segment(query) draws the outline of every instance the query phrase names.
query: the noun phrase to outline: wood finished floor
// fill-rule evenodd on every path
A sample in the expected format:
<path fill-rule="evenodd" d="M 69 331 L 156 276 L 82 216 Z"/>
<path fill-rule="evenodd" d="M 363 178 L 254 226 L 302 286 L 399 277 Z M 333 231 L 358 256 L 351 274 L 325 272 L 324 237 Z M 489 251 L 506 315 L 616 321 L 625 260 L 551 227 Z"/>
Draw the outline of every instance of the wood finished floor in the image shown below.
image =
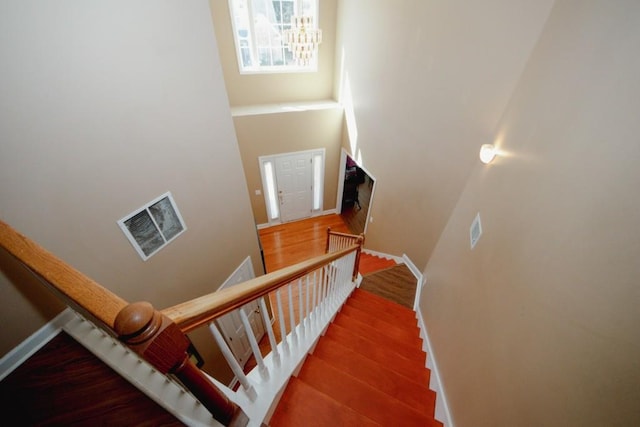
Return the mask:
<path fill-rule="evenodd" d="M 299 221 L 277 225 L 258 231 L 263 250 L 267 273 L 304 261 L 310 258 L 324 254 L 325 250 L 327 231 L 329 227 L 334 231 L 346 233 L 351 233 L 341 216 L 334 214 L 311 218 Z"/>
<path fill-rule="evenodd" d="M 0 384 L 0 399 L 5 425 L 92 426 L 182 426 L 183 424 L 106 365 L 67 334 L 63 332 L 54 338 L 3 380 Z"/>
<path fill-rule="evenodd" d="M 371 195 L 373 187 L 373 182 L 369 176 L 365 176 L 365 183 L 358 185 L 358 200 L 360 205 L 359 209 L 356 205 L 348 206 L 344 206 L 341 213 L 341 216 L 349 228 L 351 233 L 357 235 L 364 233 L 368 212 L 370 205 Z"/>
<path fill-rule="evenodd" d="M 409 308 L 413 309 L 416 292 L 417 280 L 405 264 L 399 264 L 399 265 L 364 276 L 360 285 L 360 289 L 370 292 Z"/>

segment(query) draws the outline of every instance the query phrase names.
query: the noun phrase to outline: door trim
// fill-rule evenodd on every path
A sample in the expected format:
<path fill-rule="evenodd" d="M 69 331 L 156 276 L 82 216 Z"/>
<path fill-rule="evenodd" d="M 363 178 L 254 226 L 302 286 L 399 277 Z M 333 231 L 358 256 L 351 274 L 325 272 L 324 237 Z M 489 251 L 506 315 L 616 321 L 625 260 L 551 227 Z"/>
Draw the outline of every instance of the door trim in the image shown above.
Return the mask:
<path fill-rule="evenodd" d="M 318 158 L 321 162 L 320 169 L 318 174 L 314 173 L 316 165 L 314 162 L 312 169 L 312 193 L 310 210 L 313 217 L 323 212 L 324 186 L 326 152 L 326 148 L 315 149 L 259 156 L 258 159 L 263 189 L 263 194 L 267 216 L 267 226 L 275 225 L 282 223 L 278 201 L 278 191 L 275 167 L 276 158 L 297 155 L 308 154 L 314 159 Z M 271 164 L 272 177 L 267 176 L 267 164 Z"/>

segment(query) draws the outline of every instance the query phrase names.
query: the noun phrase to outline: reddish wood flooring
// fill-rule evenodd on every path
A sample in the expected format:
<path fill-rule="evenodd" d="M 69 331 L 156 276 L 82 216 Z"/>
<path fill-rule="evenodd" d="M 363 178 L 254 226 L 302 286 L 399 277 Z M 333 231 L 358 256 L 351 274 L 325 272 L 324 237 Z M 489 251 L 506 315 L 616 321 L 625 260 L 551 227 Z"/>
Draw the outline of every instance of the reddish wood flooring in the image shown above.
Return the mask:
<path fill-rule="evenodd" d="M 430 373 L 424 366 L 426 354 L 422 351 L 414 312 L 368 292 L 356 289 L 305 362 L 297 376 L 291 379 L 269 424 L 274 427 L 305 426 L 374 426 L 401 426 L 442 427 L 442 423 L 434 420 L 435 402 L 435 393 L 428 388 Z"/>
<path fill-rule="evenodd" d="M 141 392 L 65 333 L 61 333 L 3 380 L 0 384 L 0 400 L 4 425 L 36 425 L 121 426 L 127 425 L 146 426 L 183 426 L 181 422 Z"/>
<path fill-rule="evenodd" d="M 324 254 L 325 250 L 327 231 L 329 227 L 334 231 L 346 233 L 350 233 L 349 229 L 342 218 L 338 215 L 326 215 L 294 222 L 282 224 L 259 230 L 259 235 L 263 250 L 266 270 L 270 272 L 295 264 L 316 256 Z"/>
<path fill-rule="evenodd" d="M 359 273 L 363 276 L 373 273 L 377 271 L 383 270 L 397 265 L 393 259 L 388 259 L 365 253 L 361 253 L 359 268 Z"/>

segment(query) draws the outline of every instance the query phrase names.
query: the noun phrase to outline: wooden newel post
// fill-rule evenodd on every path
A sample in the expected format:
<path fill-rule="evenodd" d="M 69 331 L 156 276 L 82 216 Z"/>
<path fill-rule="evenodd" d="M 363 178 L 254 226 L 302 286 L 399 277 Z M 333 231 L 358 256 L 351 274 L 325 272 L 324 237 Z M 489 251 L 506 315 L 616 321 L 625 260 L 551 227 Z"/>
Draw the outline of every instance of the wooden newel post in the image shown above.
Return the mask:
<path fill-rule="evenodd" d="M 327 229 L 327 236 L 325 248 L 325 253 L 327 253 L 329 252 L 330 244 L 331 229 L 329 226 Z"/>
<path fill-rule="evenodd" d="M 245 417 L 241 409 L 227 398 L 190 360 L 187 350 L 190 344 L 186 336 L 173 321 L 156 310 L 147 302 L 136 302 L 128 305 L 119 312 L 114 323 L 114 329 L 124 343 L 150 363 L 163 374 L 171 373 L 175 375 L 211 413 L 216 420 L 225 425 L 229 425 L 236 421 L 236 417 Z"/>
<path fill-rule="evenodd" d="M 358 238 L 357 242 L 359 246 L 356 252 L 356 257 L 354 266 L 353 279 L 354 280 L 358 279 L 357 278 L 359 267 L 360 258 L 365 238 L 364 234 L 361 233 L 358 237 Z"/>

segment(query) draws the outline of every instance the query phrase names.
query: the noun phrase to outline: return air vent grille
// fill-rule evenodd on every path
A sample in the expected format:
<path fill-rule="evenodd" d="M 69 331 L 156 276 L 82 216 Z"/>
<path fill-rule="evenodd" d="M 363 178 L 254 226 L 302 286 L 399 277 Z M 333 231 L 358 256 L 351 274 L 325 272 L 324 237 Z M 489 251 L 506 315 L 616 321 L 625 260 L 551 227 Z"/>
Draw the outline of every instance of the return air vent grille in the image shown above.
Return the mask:
<path fill-rule="evenodd" d="M 118 221 L 118 224 L 130 242 L 141 257 L 145 261 L 185 231 L 186 227 L 183 220 L 170 192 L 168 192 L 150 202 Z"/>
<path fill-rule="evenodd" d="M 470 229 L 470 244 L 472 250 L 475 247 L 482 234 L 482 229 L 480 215 L 478 212 L 472 223 Z"/>

